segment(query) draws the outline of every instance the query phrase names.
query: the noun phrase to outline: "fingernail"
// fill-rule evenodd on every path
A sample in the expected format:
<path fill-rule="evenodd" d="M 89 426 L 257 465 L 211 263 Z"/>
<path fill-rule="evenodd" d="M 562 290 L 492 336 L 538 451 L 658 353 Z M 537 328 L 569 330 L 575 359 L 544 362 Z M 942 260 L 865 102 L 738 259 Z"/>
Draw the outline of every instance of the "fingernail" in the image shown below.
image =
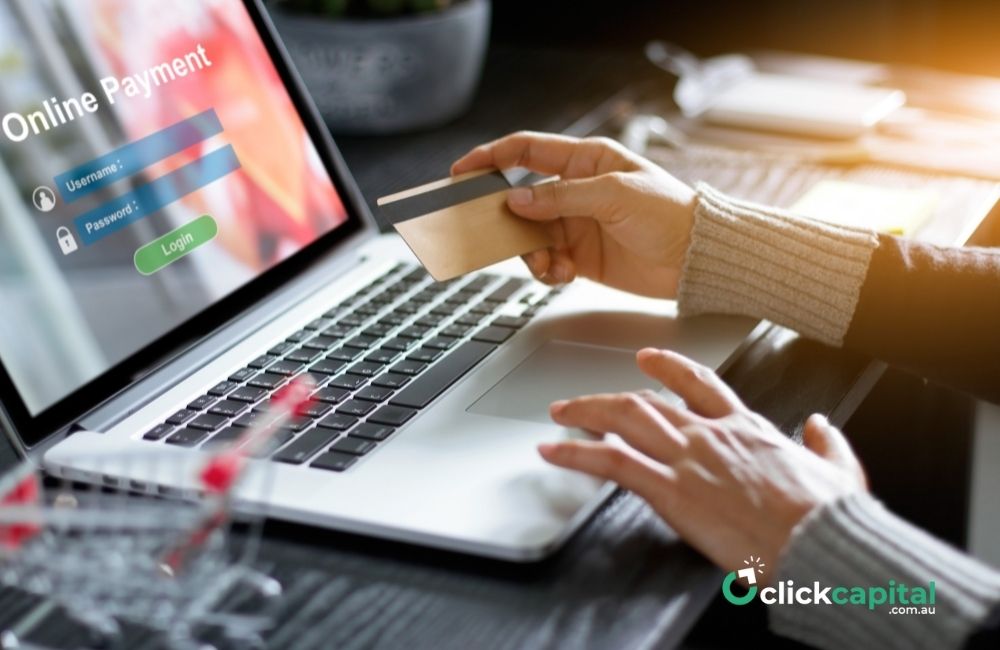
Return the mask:
<path fill-rule="evenodd" d="M 533 190 L 528 187 L 518 187 L 511 189 L 508 193 L 508 202 L 514 205 L 530 205 L 533 201 Z"/>
<path fill-rule="evenodd" d="M 547 443 L 539 444 L 537 448 L 540 454 L 544 456 L 549 456 L 555 453 L 557 448 L 557 444 Z"/>
<path fill-rule="evenodd" d="M 549 276 L 558 283 L 567 283 L 570 279 L 570 270 L 564 262 L 555 261 L 551 266 L 549 272 Z"/>
<path fill-rule="evenodd" d="M 551 403 L 550 406 L 551 411 L 555 413 L 561 411 L 565 407 L 568 402 L 567 400 L 558 400 Z"/>

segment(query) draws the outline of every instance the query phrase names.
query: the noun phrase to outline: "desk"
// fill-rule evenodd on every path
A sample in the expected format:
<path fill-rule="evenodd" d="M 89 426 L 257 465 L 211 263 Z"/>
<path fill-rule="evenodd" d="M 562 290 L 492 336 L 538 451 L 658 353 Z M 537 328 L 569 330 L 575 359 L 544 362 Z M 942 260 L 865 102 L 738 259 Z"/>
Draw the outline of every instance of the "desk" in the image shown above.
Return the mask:
<path fill-rule="evenodd" d="M 287 594 L 275 614 L 280 624 L 268 637 L 273 648 L 540 648 L 557 646 L 597 648 L 674 647 L 718 591 L 719 572 L 677 541 L 675 536 L 635 496 L 618 494 L 561 553 L 541 564 L 518 567 L 278 523 L 269 525 L 261 559 L 285 585 Z M 563 130 L 575 123 L 601 128 L 601 119 L 579 122 L 595 106 L 629 82 L 660 78 L 635 55 L 493 50 L 482 94 L 470 115 L 439 132 L 374 140 L 350 137 L 339 141 L 368 199 L 443 175 L 452 159 L 482 140 L 519 128 Z M 782 329 L 769 330 L 724 376 L 750 405 L 794 436 L 807 413 L 824 411 L 843 423 L 877 379 L 880 369 L 865 358 L 805 341 Z M 79 631 L 55 614 L 36 638 L 58 647 L 74 647 Z M 30 600 L 6 591 L 0 594 L 0 626 L 6 626 L 23 614 Z M 712 181 L 723 189 L 739 192 L 740 175 L 728 171 Z M 124 646 L 133 649 L 157 647 L 139 632 L 130 630 Z M 9 447 L 0 448 L 0 467 L 14 461 Z M 978 222 L 985 214 L 963 217 Z"/>

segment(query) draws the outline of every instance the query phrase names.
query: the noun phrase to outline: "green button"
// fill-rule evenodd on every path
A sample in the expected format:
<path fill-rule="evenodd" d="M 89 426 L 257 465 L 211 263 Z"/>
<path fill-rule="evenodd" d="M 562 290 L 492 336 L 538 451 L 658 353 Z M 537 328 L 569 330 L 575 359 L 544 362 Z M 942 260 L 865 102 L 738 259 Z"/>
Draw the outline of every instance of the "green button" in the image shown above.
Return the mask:
<path fill-rule="evenodd" d="M 134 262 L 138 271 L 144 275 L 151 275 L 188 254 L 199 247 L 215 238 L 218 233 L 218 225 L 210 215 L 204 215 L 138 249 L 134 256 Z"/>

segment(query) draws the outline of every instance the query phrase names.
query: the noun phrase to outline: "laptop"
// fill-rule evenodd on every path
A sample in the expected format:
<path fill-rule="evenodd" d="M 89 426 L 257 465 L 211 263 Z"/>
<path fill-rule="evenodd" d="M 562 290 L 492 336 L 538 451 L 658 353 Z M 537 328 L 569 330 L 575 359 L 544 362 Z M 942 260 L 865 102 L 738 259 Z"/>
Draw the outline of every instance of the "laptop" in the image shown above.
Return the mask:
<path fill-rule="evenodd" d="M 192 475 L 151 476 L 145 464 L 117 460 L 144 454 L 196 461 L 238 437 L 265 412 L 269 398 L 296 377 L 308 373 L 318 382 L 312 408 L 279 431 L 276 450 L 252 461 L 271 475 L 268 493 L 243 490 L 237 503 L 287 521 L 513 561 L 532 561 L 552 553 L 599 508 L 615 486 L 545 464 L 536 452 L 537 443 L 586 435 L 551 423 L 549 402 L 586 393 L 656 387 L 635 368 L 634 351 L 645 346 L 672 348 L 719 369 L 736 355 L 756 323 L 729 317 L 677 320 L 675 302 L 635 297 L 583 281 L 555 289 L 534 281 L 517 260 L 448 282 L 434 282 L 395 235 L 382 235 L 290 63 L 260 2 L 253 0 L 184 0 L 160 4 L 134 0 L 7 2 L 0 9 L 2 131 L 0 135 L 0 391 L 3 422 L 23 451 L 36 456 L 53 475 L 153 494 L 184 495 L 198 490 Z"/>

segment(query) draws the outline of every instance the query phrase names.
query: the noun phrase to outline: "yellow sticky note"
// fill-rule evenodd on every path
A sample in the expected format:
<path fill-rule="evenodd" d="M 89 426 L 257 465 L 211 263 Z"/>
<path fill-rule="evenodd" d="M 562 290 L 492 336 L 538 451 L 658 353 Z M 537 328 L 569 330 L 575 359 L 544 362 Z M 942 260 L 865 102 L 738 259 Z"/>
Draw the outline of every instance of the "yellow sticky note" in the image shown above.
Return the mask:
<path fill-rule="evenodd" d="M 816 184 L 792 206 L 791 211 L 804 216 L 844 226 L 871 228 L 877 231 L 893 235 L 910 236 L 923 225 L 934 212 L 938 199 L 937 191 L 926 189 L 892 188 L 837 180 L 825 180 Z"/>

